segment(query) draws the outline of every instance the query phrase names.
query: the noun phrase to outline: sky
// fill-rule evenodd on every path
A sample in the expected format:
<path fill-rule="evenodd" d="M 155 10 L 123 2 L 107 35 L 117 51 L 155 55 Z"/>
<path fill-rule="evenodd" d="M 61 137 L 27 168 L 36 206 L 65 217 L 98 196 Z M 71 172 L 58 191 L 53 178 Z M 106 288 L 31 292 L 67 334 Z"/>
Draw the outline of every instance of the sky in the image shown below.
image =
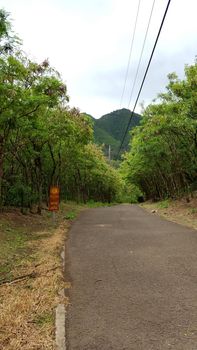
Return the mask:
<path fill-rule="evenodd" d="M 132 110 L 154 43 L 168 0 L 156 0 L 142 60 L 136 85 L 130 105 L 129 101 L 133 82 L 144 38 L 153 0 L 141 0 L 135 38 L 132 52 L 129 72 L 122 104 L 121 99 L 137 10 L 139 0 L 0 0 L 0 7 L 11 13 L 13 29 L 23 41 L 23 48 L 31 59 L 41 62 L 47 58 L 52 66 L 59 71 L 67 87 L 70 98 L 70 106 L 78 107 L 80 111 L 90 114 L 96 118 L 120 108 L 128 108 Z M 146 107 L 160 92 L 165 90 L 167 83 L 167 75 L 172 72 L 176 72 L 181 79 L 184 77 L 184 65 L 193 63 L 197 54 L 197 23 L 196 19 L 197 7 L 197 0 L 172 0 L 169 9 L 149 71 L 136 110 L 140 114 L 142 102 Z"/>

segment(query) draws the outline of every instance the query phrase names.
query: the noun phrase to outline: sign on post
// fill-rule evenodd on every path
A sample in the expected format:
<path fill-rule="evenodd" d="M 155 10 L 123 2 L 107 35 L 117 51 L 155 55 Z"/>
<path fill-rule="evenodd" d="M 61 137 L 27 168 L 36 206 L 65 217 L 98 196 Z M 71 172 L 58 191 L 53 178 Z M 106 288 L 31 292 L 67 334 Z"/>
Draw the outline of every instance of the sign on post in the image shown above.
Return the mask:
<path fill-rule="evenodd" d="M 60 191 L 59 187 L 55 186 L 51 186 L 50 188 L 49 205 L 49 211 L 58 211 L 59 209 L 59 200 Z"/>

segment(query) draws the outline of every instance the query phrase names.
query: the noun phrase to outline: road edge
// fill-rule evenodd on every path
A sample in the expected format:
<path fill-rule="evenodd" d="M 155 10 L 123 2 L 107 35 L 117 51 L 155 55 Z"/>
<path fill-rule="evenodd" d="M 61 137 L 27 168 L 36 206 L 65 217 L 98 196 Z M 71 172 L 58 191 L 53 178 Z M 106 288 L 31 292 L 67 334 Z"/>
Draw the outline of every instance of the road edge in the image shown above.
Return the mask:
<path fill-rule="evenodd" d="M 59 304 L 56 309 L 56 342 L 57 350 L 66 350 L 66 334 L 65 330 L 66 322 L 65 323 L 66 315 L 65 307 L 63 304 Z"/>
<path fill-rule="evenodd" d="M 66 350 L 66 312 L 65 305 L 63 304 L 58 304 L 56 308 L 55 317 L 55 326 L 56 330 L 55 334 L 56 346 L 57 350 Z M 61 254 L 63 269 L 63 273 L 65 270 L 65 246 Z M 59 292 L 59 293 L 64 295 L 64 290 Z"/>

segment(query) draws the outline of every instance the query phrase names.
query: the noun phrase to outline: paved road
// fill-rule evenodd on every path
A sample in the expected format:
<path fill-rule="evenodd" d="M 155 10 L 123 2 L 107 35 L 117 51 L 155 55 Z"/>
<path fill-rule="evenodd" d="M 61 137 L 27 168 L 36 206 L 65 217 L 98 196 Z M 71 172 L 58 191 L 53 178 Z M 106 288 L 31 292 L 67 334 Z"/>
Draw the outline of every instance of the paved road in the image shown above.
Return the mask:
<path fill-rule="evenodd" d="M 197 270 L 197 232 L 164 220 L 153 214 L 148 213 L 137 206 L 131 205 L 119 205 L 115 207 L 91 209 L 82 213 L 72 227 L 68 243 L 69 261 L 69 272 L 72 284 L 70 293 L 71 303 L 67 316 L 67 345 L 69 350 L 197 350 Z"/>

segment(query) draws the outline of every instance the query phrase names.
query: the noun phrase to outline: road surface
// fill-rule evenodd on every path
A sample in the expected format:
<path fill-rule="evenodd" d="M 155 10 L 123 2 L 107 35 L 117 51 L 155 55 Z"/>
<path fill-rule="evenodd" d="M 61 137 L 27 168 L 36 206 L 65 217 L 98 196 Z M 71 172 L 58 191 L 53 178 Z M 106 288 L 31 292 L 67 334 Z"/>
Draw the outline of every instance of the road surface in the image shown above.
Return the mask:
<path fill-rule="evenodd" d="M 70 300 L 71 304 L 67 313 L 66 329 L 68 350 L 197 350 L 197 231 L 169 222 L 134 205 L 119 205 L 112 207 L 91 209 L 83 212 L 71 228 L 69 239 L 67 243 L 68 261 L 68 273 L 67 278 L 71 279 Z"/>

